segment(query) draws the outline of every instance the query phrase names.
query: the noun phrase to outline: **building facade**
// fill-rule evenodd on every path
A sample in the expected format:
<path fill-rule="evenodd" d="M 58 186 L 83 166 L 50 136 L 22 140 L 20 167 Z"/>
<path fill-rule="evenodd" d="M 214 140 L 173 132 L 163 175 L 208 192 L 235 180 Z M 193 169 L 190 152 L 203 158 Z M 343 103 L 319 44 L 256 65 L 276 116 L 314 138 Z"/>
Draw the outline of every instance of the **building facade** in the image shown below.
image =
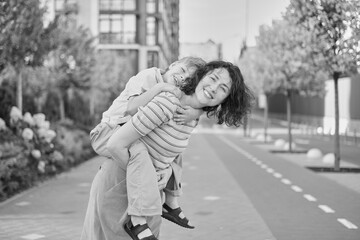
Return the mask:
<path fill-rule="evenodd" d="M 65 10 L 71 10 L 76 16 L 77 24 L 89 28 L 93 35 L 97 37 L 96 46 L 99 51 L 106 50 L 116 51 L 120 57 L 123 57 L 132 62 L 134 67 L 133 72 L 135 73 L 146 68 L 155 66 L 165 68 L 172 62 L 178 60 L 179 50 L 179 0 L 50 0 L 47 2 L 50 15 L 55 16 L 55 14 Z"/>

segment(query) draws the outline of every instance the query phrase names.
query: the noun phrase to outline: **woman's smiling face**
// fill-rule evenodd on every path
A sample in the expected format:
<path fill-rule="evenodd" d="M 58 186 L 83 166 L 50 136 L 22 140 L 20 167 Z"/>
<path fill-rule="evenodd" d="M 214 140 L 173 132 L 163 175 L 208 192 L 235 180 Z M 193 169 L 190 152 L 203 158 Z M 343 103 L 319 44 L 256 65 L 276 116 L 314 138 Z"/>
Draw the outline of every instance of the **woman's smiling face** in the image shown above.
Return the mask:
<path fill-rule="evenodd" d="M 229 96 L 232 83 L 228 70 L 224 68 L 217 68 L 210 72 L 205 75 L 200 81 L 195 90 L 195 94 L 198 100 L 202 107 L 209 106 L 215 106 L 220 104 Z"/>

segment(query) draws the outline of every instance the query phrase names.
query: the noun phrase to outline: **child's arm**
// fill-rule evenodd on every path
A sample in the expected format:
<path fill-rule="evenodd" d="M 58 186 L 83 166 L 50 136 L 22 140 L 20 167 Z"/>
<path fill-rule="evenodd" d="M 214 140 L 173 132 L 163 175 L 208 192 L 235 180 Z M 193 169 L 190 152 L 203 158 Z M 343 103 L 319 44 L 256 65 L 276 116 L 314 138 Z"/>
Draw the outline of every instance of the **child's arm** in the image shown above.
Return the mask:
<path fill-rule="evenodd" d="M 170 92 L 174 93 L 177 97 L 181 97 L 181 92 L 179 88 L 171 84 L 167 83 L 158 83 L 147 91 L 140 95 L 130 98 L 128 103 L 127 108 L 126 114 L 128 114 L 132 116 L 137 112 L 139 107 L 145 105 L 151 101 L 155 96 L 162 92 Z"/>
<path fill-rule="evenodd" d="M 184 124 L 187 122 L 198 119 L 202 114 L 204 111 L 201 109 L 195 109 L 189 106 L 183 106 L 178 108 L 173 118 L 174 121 L 178 124 Z"/>

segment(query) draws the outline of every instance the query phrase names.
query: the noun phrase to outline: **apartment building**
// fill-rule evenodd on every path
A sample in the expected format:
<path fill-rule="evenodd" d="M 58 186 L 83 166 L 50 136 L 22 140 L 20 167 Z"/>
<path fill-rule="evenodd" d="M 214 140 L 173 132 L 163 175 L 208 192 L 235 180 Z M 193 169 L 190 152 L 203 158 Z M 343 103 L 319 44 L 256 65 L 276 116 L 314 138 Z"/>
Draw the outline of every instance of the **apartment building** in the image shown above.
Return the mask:
<path fill-rule="evenodd" d="M 154 66 L 165 68 L 172 62 L 178 59 L 179 51 L 179 0 L 48 0 L 47 4 L 51 15 L 55 16 L 55 14 L 65 10 L 70 11 L 76 15 L 77 24 L 82 25 L 90 29 L 93 35 L 97 37 L 96 45 L 99 51 L 106 50 L 116 51 L 119 56 L 131 61 L 134 68 L 132 72 L 135 73 L 143 69 Z"/>

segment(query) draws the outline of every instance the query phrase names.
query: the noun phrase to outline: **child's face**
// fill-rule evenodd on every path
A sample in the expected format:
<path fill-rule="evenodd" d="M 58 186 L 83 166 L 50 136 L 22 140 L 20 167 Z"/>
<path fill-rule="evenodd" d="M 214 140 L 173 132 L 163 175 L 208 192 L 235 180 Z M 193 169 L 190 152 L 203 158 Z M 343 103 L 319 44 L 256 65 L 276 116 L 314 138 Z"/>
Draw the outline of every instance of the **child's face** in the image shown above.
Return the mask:
<path fill-rule="evenodd" d="M 164 81 L 168 83 L 172 84 L 176 86 L 181 86 L 186 78 L 187 78 L 193 75 L 196 69 L 194 68 L 190 68 L 185 64 L 181 62 L 175 62 L 171 64 L 168 69 L 163 76 Z"/>

